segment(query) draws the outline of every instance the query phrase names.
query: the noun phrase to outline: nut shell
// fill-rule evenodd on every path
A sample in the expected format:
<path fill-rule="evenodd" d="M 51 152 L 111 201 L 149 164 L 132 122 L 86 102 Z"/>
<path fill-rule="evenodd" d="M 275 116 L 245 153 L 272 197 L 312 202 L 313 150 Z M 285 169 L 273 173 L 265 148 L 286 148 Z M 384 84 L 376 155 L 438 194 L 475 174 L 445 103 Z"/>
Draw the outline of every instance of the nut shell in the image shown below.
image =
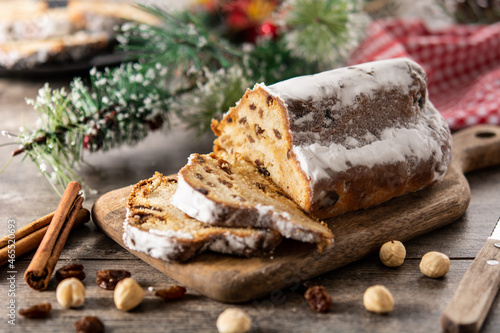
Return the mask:
<path fill-rule="evenodd" d="M 59 283 L 56 289 L 56 299 L 60 305 L 66 308 L 75 308 L 79 307 L 84 303 L 85 297 L 85 288 L 82 282 L 78 278 L 74 277 L 70 277 L 63 280 Z"/>
<path fill-rule="evenodd" d="M 448 256 L 440 252 L 432 251 L 427 253 L 423 256 L 419 265 L 421 272 L 425 275 L 432 278 L 437 278 L 444 277 L 448 273 L 450 266 L 450 260 Z"/>
<path fill-rule="evenodd" d="M 379 257 L 382 262 L 385 266 L 392 267 L 396 267 L 401 266 L 404 262 L 406 255 L 406 250 L 403 244 L 400 241 L 395 240 L 384 243 L 380 249 L 379 253 Z"/>
<path fill-rule="evenodd" d="M 144 291 L 140 285 L 132 278 L 128 277 L 118 282 L 114 290 L 114 300 L 116 307 L 120 310 L 124 311 L 128 311 L 136 307 L 143 302 L 144 295 Z"/>
<path fill-rule="evenodd" d="M 393 297 L 391 293 L 385 286 L 381 285 L 375 285 L 368 288 L 365 292 L 363 296 L 363 304 L 368 311 L 373 312 L 379 314 L 384 314 L 393 311 L 394 305 L 394 301 Z"/>
<path fill-rule="evenodd" d="M 240 309 L 236 308 L 228 308 L 219 315 L 216 324 L 219 333 L 244 333 L 249 331 L 251 327 L 251 319 L 248 314 L 244 311 Z"/>

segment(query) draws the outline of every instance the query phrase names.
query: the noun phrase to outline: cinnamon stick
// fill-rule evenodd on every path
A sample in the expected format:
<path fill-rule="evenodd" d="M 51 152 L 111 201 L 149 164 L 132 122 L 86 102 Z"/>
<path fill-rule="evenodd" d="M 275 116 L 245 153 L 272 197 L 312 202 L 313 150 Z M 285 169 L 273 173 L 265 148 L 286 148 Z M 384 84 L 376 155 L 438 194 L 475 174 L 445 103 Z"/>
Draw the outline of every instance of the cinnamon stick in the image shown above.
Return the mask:
<path fill-rule="evenodd" d="M 81 207 L 83 202 L 83 198 L 79 193 L 81 186 L 78 182 L 70 182 L 67 187 L 56 210 L 52 220 L 33 258 L 24 275 L 25 282 L 32 288 L 36 290 L 42 290 L 46 289 L 53 270 L 58 260 L 70 231 L 74 224 L 77 214 Z"/>
<path fill-rule="evenodd" d="M 51 212 L 53 213 L 48 214 L 41 218 L 16 231 L 15 234 L 15 240 L 19 240 L 30 234 L 31 234 L 40 229 L 48 225 L 52 219 L 53 216 L 55 212 Z M 8 245 L 9 236 L 6 236 L 1 239 L 0 240 L 0 248 L 3 248 Z"/>
<path fill-rule="evenodd" d="M 16 231 L 13 238 L 6 236 L 0 239 L 0 266 L 5 265 L 8 261 L 8 244 L 11 239 L 15 240 L 15 257 L 18 258 L 20 256 L 37 248 L 41 242 L 55 213 L 56 212 L 52 212 L 22 228 Z M 90 217 L 90 213 L 86 208 L 81 208 L 78 213 L 73 228 L 75 228 L 89 221 Z"/>

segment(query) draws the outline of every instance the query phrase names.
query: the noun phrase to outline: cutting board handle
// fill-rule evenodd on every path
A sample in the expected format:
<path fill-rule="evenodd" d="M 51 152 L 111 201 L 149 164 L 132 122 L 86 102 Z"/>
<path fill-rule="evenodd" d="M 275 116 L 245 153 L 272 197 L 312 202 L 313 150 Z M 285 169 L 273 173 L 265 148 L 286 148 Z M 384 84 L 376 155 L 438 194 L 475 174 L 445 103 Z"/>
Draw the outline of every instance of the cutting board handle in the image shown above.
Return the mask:
<path fill-rule="evenodd" d="M 453 163 L 464 173 L 492 166 L 500 165 L 500 126 L 492 125 L 479 125 L 467 128 L 454 133 L 453 138 Z"/>

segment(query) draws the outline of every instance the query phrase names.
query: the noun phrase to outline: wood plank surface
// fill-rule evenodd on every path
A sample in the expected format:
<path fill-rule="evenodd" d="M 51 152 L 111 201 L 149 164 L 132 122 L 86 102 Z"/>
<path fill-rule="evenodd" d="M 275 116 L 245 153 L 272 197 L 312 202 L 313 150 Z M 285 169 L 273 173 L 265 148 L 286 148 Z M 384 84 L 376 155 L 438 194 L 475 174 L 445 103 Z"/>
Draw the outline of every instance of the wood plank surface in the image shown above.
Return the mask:
<path fill-rule="evenodd" d="M 491 167 L 466 174 L 471 190 L 471 202 L 465 214 L 453 223 L 405 242 L 407 257 L 403 266 L 395 269 L 383 266 L 375 253 L 362 259 L 309 280 L 304 283 L 323 285 L 333 298 L 334 303 L 331 312 L 319 315 L 310 309 L 300 290 L 291 287 L 274 290 L 264 297 L 236 305 L 249 313 L 253 322 L 251 332 L 408 332 L 417 333 L 440 332 L 440 315 L 450 301 L 460 280 L 489 235 L 500 214 L 500 167 Z M 99 290 L 94 280 L 96 270 L 110 268 L 128 269 L 146 290 L 150 286 L 157 289 L 177 282 L 122 248 L 92 223 L 88 223 L 71 233 L 56 269 L 72 262 L 83 263 L 88 278 L 84 281 L 88 296 L 85 305 L 78 309 L 64 309 L 55 300 L 55 277 L 45 292 L 32 291 L 23 281 L 23 275 L 33 253 L 16 258 L 16 274 L 10 274 L 4 267 L 0 268 L 0 332 L 74 332 L 73 322 L 85 315 L 98 315 L 104 323 L 108 332 L 217 332 L 215 322 L 219 313 L 229 306 L 205 297 L 189 287 L 186 299 L 173 304 L 157 302 L 147 291 L 146 302 L 130 313 L 123 313 L 114 307 L 109 292 Z M 85 154 L 86 161 L 94 167 L 83 166 L 79 173 L 97 193 L 88 193 L 84 206 L 89 210 L 97 198 L 110 191 L 127 186 L 149 177 L 157 170 L 165 174 L 172 174 L 185 164 L 190 153 L 194 151 L 207 153 L 211 150 L 213 137 L 207 136 L 198 140 L 180 126 L 174 125 L 170 130 L 153 133 L 134 147 L 122 147 L 111 151 Z M 0 236 L 6 236 L 8 219 L 13 219 L 19 228 L 54 210 L 60 199 L 34 165 L 30 162 L 19 157 L 0 175 Z M 34 110 L 24 102 L 25 97 L 34 98 L 38 89 L 49 79 L 53 87 L 66 86 L 72 77 L 43 77 L 37 80 L 31 78 L 17 79 L 0 78 L 0 129 L 17 132 L 20 126 L 34 126 L 36 117 Z M 362 307 L 362 294 L 367 287 L 374 284 L 384 284 L 393 292 L 396 304 L 393 312 L 385 317 L 369 313 Z M 418 269 L 420 258 L 430 250 L 442 251 L 451 258 L 450 272 L 442 279 L 430 279 L 423 276 Z M 42 320 L 27 320 L 17 314 L 18 309 L 42 302 L 50 302 L 54 310 L 50 318 Z M 481 333 L 495 333 L 500 331 L 500 302 L 497 296 L 482 328 Z M 12 298 L 16 303 L 16 327 L 7 323 L 8 303 Z M 14 146 L 0 147 L 0 165 L 4 165 L 9 159 Z M 16 277 L 14 281 L 15 293 L 13 297 L 8 295 L 11 285 L 7 279 L 12 275 Z M 12 142 L 8 137 L 0 136 L 0 144 Z"/>
<path fill-rule="evenodd" d="M 240 258 L 233 256 L 210 253 L 203 254 L 185 263 L 169 263 L 149 256 L 142 252 L 129 251 L 156 268 L 185 285 L 215 300 L 226 302 L 244 302 L 264 296 L 277 289 L 285 288 L 297 282 L 314 277 L 357 260 L 377 250 L 384 242 L 394 239 L 405 241 L 455 221 L 466 212 L 470 199 L 469 185 L 462 171 L 500 164 L 500 128 L 492 126 L 478 126 L 461 132 L 454 142 L 452 163 L 443 181 L 430 188 L 394 199 L 376 207 L 347 214 L 327 221 L 328 225 L 335 237 L 334 246 L 321 253 L 316 252 L 315 246 L 287 240 L 277 248 L 273 256 L 266 258 Z M 105 194 L 96 201 L 92 210 L 93 221 L 108 235 L 122 246 L 122 226 L 125 216 L 125 204 L 131 187 L 126 187 Z"/>
<path fill-rule="evenodd" d="M 500 267 L 498 266 L 500 262 L 500 241 L 497 234 L 495 238 L 488 238 L 480 251 L 461 280 L 453 297 L 446 309 L 445 309 L 441 318 L 441 324 L 445 332 L 478 332 L 480 329 L 484 320 L 488 313 L 491 305 L 498 292 L 500 285 Z"/>
<path fill-rule="evenodd" d="M 428 313 L 438 313 L 444 309 L 446 300 L 451 298 L 456 284 L 469 264 L 465 259 L 452 262 L 452 268 L 445 281 L 430 279 L 413 274 L 418 270 L 418 259 L 409 259 L 401 268 L 393 269 L 382 266 L 373 256 L 323 275 L 307 282 L 311 284 L 322 284 L 329 292 L 333 301 L 333 309 L 324 315 L 312 311 L 303 296 L 303 287 L 299 284 L 276 290 L 268 296 L 237 305 L 251 316 L 253 323 L 252 333 L 263 332 L 330 332 L 334 329 L 339 332 L 439 332 L 439 317 Z M 61 260 L 56 268 L 75 262 L 83 263 L 87 276 L 83 282 L 86 289 L 86 299 L 84 305 L 77 309 L 64 309 L 56 302 L 55 295 L 56 282 L 54 278 L 45 292 L 35 292 L 26 288 L 20 289 L 17 297 L 20 308 L 47 301 L 52 304 L 53 310 L 50 319 L 31 320 L 18 316 L 16 328 L 7 332 L 74 332 L 73 323 L 84 316 L 92 315 L 101 318 L 109 332 L 217 332 L 215 325 L 218 315 L 229 305 L 211 300 L 191 289 L 187 291 L 186 298 L 173 302 L 164 302 L 154 296 L 154 290 L 167 287 L 178 283 L 142 261 L 136 261 L 131 265 L 121 260 L 108 259 L 90 262 L 83 260 Z M 114 307 L 112 293 L 98 287 L 95 282 L 95 272 L 100 269 L 121 269 L 128 266 L 132 275 L 145 289 L 145 301 L 131 312 L 121 312 Z M 395 310 L 390 314 L 382 316 L 367 312 L 362 305 L 362 296 L 365 288 L 383 282 L 391 291 L 395 299 Z M 495 317 L 496 311 L 487 325 L 500 328 L 500 318 Z M 408 285 L 418 286 L 419 293 L 408 293 Z M 25 269 L 28 263 L 24 261 L 18 268 Z M 0 278 L 4 279 L 7 275 L 2 270 Z M 0 331 L 6 332 L 5 326 L 1 326 Z M 381 275 L 380 271 L 387 271 L 386 276 Z M 152 285 L 153 291 L 147 290 Z"/>

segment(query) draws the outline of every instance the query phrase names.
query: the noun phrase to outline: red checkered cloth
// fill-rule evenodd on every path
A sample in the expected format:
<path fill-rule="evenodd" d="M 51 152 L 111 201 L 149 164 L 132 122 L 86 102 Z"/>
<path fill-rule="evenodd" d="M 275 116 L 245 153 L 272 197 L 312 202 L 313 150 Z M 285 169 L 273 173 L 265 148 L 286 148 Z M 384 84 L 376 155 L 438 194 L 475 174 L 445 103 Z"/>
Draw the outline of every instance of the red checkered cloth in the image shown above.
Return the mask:
<path fill-rule="evenodd" d="M 447 121 L 452 131 L 476 124 L 485 123 L 500 125 L 500 23 L 485 26 L 471 25 L 455 25 L 444 30 L 430 32 L 420 20 L 396 19 L 374 21 L 367 29 L 367 36 L 364 41 L 356 51 L 352 53 L 349 61 L 350 65 L 371 61 L 391 58 L 404 57 L 411 58 L 422 66 L 427 73 L 428 81 L 429 98 Z"/>

